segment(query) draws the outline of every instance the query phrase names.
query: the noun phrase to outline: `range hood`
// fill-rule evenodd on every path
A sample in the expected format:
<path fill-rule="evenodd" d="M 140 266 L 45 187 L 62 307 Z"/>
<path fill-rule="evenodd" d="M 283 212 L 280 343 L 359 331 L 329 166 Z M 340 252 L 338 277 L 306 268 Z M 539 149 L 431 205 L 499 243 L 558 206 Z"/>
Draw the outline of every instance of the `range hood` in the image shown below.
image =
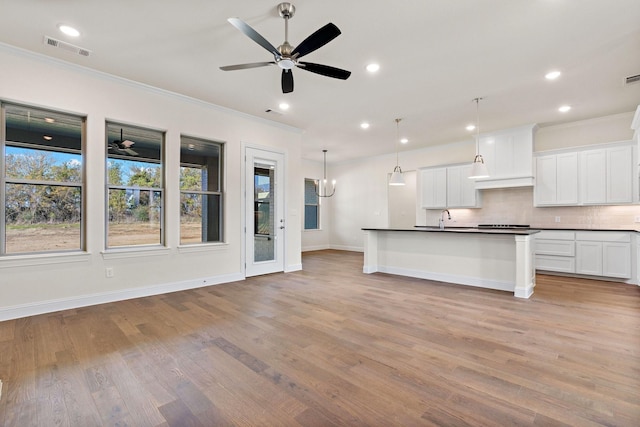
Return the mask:
<path fill-rule="evenodd" d="M 536 123 L 524 126 L 489 133 L 480 135 L 479 151 L 482 155 L 489 171 L 490 177 L 475 180 L 475 189 L 484 189 L 526 187 L 534 185 L 533 164 L 533 139 L 534 133 L 537 128 Z"/>

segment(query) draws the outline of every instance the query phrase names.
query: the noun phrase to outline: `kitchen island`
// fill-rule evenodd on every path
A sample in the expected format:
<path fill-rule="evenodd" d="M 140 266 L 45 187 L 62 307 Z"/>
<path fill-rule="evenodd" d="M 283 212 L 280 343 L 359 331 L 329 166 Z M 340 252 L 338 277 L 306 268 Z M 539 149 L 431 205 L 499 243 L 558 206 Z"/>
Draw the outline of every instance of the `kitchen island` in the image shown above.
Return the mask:
<path fill-rule="evenodd" d="M 534 245 L 533 236 L 538 230 L 499 229 L 416 227 L 407 229 L 393 228 L 364 228 L 364 261 L 363 272 L 368 274 L 379 272 L 512 292 L 518 298 L 528 298 L 532 295 L 535 284 Z"/>

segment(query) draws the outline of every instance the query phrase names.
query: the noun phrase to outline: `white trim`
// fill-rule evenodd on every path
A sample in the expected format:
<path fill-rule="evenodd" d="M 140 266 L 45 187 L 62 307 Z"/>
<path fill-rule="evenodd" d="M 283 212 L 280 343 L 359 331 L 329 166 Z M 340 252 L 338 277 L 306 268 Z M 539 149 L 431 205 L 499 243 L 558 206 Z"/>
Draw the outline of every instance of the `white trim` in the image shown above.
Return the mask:
<path fill-rule="evenodd" d="M 339 250 L 355 252 L 364 252 L 364 248 L 362 247 L 351 246 L 337 245 L 331 245 L 331 243 L 329 249 Z"/>
<path fill-rule="evenodd" d="M 465 276 L 461 276 L 437 273 L 427 272 L 420 270 L 408 269 L 378 265 L 377 271 L 379 272 L 416 278 L 447 283 L 491 289 L 505 291 L 512 293 L 514 292 L 515 284 L 510 282 L 506 282 Z"/>
<path fill-rule="evenodd" d="M 122 259 L 155 256 L 162 256 L 169 255 L 171 250 L 170 248 L 162 246 L 143 246 L 139 247 L 131 247 L 111 249 L 101 252 L 103 259 L 107 260 L 116 259 Z"/>
<path fill-rule="evenodd" d="M 325 250 L 331 249 L 330 245 L 328 244 L 326 244 L 324 245 L 306 246 L 301 249 L 302 252 L 312 251 Z"/>
<path fill-rule="evenodd" d="M 12 306 L 0 309 L 0 321 L 15 319 L 30 316 L 95 305 L 174 292 L 233 282 L 245 280 L 244 276 L 240 273 L 227 274 L 229 275 L 214 276 L 180 282 L 175 282 L 103 293 L 90 294 L 74 297 L 42 301 Z"/>
<path fill-rule="evenodd" d="M 300 264 L 296 264 L 285 267 L 285 268 L 284 272 L 287 273 L 298 271 L 302 271 L 303 270 L 301 262 Z"/>
<path fill-rule="evenodd" d="M 41 265 L 45 265 L 69 263 L 81 263 L 88 262 L 91 257 L 91 253 L 85 252 L 59 252 L 57 253 L 36 254 L 20 255 L 7 255 L 0 258 L 0 268 L 24 267 Z"/>
<path fill-rule="evenodd" d="M 193 253 L 213 251 L 228 250 L 229 248 L 229 244 L 224 242 L 218 242 L 214 243 L 203 243 L 189 244 L 181 245 L 177 247 L 179 253 Z"/>

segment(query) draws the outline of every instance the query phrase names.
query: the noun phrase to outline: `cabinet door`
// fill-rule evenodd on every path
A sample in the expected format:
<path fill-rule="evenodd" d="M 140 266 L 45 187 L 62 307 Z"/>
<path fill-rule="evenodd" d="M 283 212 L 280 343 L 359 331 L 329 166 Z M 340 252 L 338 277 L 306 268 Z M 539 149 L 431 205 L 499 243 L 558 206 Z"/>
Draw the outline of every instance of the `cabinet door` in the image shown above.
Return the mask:
<path fill-rule="evenodd" d="M 468 178 L 471 171 L 471 165 L 463 165 L 459 166 L 455 166 L 447 167 L 447 208 L 470 208 L 477 207 L 477 191 L 475 187 L 475 181 Z"/>
<path fill-rule="evenodd" d="M 446 201 L 447 185 L 447 181 L 446 168 L 435 168 L 433 169 L 425 169 L 421 171 L 421 185 L 422 189 L 421 193 L 421 207 L 428 209 L 439 209 L 446 208 L 447 200 Z"/>
<path fill-rule="evenodd" d="M 603 246 L 603 242 L 587 241 L 576 241 L 576 273 L 581 274 L 601 276 L 603 270 L 602 265 L 603 255 L 602 257 Z"/>
<path fill-rule="evenodd" d="M 570 153 L 557 154 L 556 159 L 556 204 L 561 205 L 577 205 L 579 200 L 578 183 L 578 155 L 575 151 Z"/>
<path fill-rule="evenodd" d="M 607 192 L 606 202 L 611 204 L 622 203 L 631 203 L 633 190 L 633 151 L 631 146 L 607 148 L 606 170 L 607 174 L 606 186 Z"/>
<path fill-rule="evenodd" d="M 583 204 L 603 204 L 607 202 L 606 192 L 607 188 L 606 179 L 606 161 L 607 157 L 605 148 L 604 149 L 588 150 L 582 153 L 581 164 L 582 200 Z"/>
<path fill-rule="evenodd" d="M 449 167 L 446 169 L 447 179 L 447 207 L 453 208 L 457 207 L 461 207 L 463 205 L 462 198 L 462 179 L 466 179 L 461 176 L 461 171 L 459 167 Z"/>
<path fill-rule="evenodd" d="M 536 205 L 554 205 L 556 202 L 556 181 L 557 183 L 556 171 L 557 155 L 547 155 L 545 156 L 540 156 L 536 158 L 536 169 L 535 194 Z"/>
<path fill-rule="evenodd" d="M 610 277 L 627 278 L 631 278 L 631 245 L 628 243 L 624 243 L 602 242 L 603 260 L 603 270 L 602 275 Z"/>

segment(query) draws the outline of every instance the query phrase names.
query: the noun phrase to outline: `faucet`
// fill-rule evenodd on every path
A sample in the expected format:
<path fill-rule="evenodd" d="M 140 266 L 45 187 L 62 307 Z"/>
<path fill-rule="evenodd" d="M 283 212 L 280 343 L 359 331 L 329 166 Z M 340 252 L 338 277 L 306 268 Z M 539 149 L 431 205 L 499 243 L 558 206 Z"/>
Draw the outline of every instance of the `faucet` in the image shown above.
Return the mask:
<path fill-rule="evenodd" d="M 451 215 L 448 209 L 446 209 L 441 211 L 441 216 L 439 220 L 439 228 L 443 230 L 445 228 L 444 221 L 445 221 L 444 214 L 446 213 L 448 217 L 449 220 L 452 220 Z"/>

